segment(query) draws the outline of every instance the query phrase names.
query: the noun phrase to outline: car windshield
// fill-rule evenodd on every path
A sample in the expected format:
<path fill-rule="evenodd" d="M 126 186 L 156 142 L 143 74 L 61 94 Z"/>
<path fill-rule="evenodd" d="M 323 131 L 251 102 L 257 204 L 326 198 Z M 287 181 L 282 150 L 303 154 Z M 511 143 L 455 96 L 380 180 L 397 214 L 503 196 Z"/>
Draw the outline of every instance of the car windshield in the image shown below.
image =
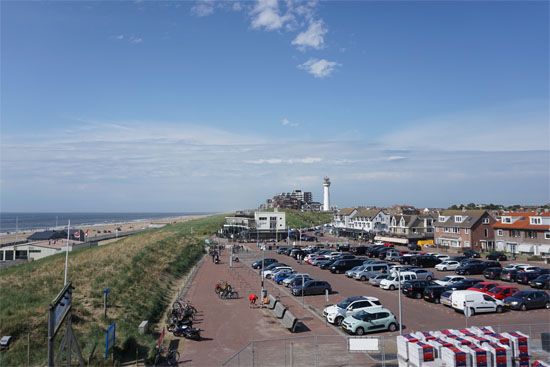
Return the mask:
<path fill-rule="evenodd" d="M 494 287 L 489 290 L 489 292 L 494 293 L 499 293 L 504 291 L 504 288 L 500 287 L 496 286 L 498 287 Z"/>
<path fill-rule="evenodd" d="M 338 307 L 344 309 L 345 309 L 350 305 L 353 300 L 351 299 L 344 299 L 343 301 L 337 304 Z"/>
<path fill-rule="evenodd" d="M 452 280 L 452 277 L 448 276 L 446 276 L 441 279 L 441 280 L 445 282 L 448 282 Z"/>
<path fill-rule="evenodd" d="M 378 275 L 374 278 L 377 279 L 387 279 L 388 277 L 388 275 L 386 274 L 382 274 Z"/>
<path fill-rule="evenodd" d="M 358 320 L 364 320 L 368 318 L 369 314 L 367 312 L 363 311 L 360 311 L 358 312 L 352 316 L 354 318 Z"/>
<path fill-rule="evenodd" d="M 473 285 L 472 288 L 478 289 L 482 289 L 486 286 L 483 284 L 478 283 L 478 284 Z"/>
<path fill-rule="evenodd" d="M 528 297 L 531 293 L 527 291 L 519 291 L 515 293 L 514 292 L 513 297 L 518 298 L 524 298 Z"/>
<path fill-rule="evenodd" d="M 390 281 L 394 281 L 398 278 L 394 276 L 393 276 L 390 278 L 386 278 Z"/>

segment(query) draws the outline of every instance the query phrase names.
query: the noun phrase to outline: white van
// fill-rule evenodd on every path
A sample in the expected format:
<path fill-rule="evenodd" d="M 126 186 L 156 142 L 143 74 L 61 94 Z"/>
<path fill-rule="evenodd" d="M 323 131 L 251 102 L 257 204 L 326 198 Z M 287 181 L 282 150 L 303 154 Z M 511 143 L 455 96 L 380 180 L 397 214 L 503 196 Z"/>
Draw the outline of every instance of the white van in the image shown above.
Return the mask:
<path fill-rule="evenodd" d="M 465 309 L 468 308 L 472 316 L 477 313 L 483 313 L 494 312 L 501 313 L 504 309 L 504 305 L 503 301 L 494 298 L 486 294 L 480 292 L 468 290 L 458 290 L 453 292 L 451 297 L 452 303 L 451 305 L 454 310 L 466 313 Z"/>
<path fill-rule="evenodd" d="M 393 276 L 389 277 L 391 278 L 383 279 L 380 283 L 380 288 L 388 290 L 394 290 L 398 288 L 399 286 L 399 282 L 397 276 L 397 275 Z M 412 272 L 405 271 L 400 273 L 400 281 L 401 285 L 405 282 L 410 280 L 414 280 L 418 279 L 416 273 Z"/>

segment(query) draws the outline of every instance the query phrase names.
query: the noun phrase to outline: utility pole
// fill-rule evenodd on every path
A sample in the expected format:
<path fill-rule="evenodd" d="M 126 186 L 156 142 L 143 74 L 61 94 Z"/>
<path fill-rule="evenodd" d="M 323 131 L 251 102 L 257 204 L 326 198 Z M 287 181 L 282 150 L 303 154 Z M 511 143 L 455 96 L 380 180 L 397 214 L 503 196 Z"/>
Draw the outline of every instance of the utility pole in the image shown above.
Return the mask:
<path fill-rule="evenodd" d="M 398 292 L 399 314 L 399 330 L 401 336 L 402 334 L 402 311 L 401 292 L 401 283 L 400 270 L 398 267 L 397 271 L 398 277 Z"/>

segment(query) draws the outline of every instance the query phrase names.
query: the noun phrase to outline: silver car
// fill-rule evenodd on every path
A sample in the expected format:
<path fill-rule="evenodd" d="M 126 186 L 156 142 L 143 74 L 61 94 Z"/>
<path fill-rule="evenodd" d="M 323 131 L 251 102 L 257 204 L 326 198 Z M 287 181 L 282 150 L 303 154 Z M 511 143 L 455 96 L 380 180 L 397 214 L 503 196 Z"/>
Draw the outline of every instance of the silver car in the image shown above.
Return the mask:
<path fill-rule="evenodd" d="M 350 278 L 352 278 L 354 277 L 356 272 L 358 271 L 362 271 L 364 268 L 363 264 L 358 266 L 355 266 L 355 267 L 345 272 L 345 275 Z"/>
<path fill-rule="evenodd" d="M 378 263 L 380 264 L 373 264 L 365 265 L 363 270 L 355 273 L 354 279 L 358 280 L 365 281 L 381 273 L 387 273 L 389 268 L 387 264 L 383 263 Z"/>
<path fill-rule="evenodd" d="M 387 279 L 389 276 L 390 275 L 386 273 L 382 273 L 382 274 L 375 275 L 374 277 L 369 278 L 369 283 L 374 286 L 377 287 L 379 287 L 380 283 L 383 279 Z"/>
<path fill-rule="evenodd" d="M 434 273 L 428 270 L 419 268 L 415 268 L 415 269 L 408 270 L 417 274 L 417 280 L 431 280 L 435 278 Z"/>

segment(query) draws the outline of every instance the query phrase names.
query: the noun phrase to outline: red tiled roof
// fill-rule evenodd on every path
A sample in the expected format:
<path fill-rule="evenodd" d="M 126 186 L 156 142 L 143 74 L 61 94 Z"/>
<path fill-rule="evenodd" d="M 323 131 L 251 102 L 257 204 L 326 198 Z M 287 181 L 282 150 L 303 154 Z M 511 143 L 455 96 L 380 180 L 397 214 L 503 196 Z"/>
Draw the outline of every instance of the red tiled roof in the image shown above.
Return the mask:
<path fill-rule="evenodd" d="M 546 225 L 536 225 L 530 224 L 530 221 L 528 217 L 524 218 L 526 219 L 519 219 L 517 220 L 513 223 L 508 223 L 496 222 L 493 226 L 494 228 L 505 229 L 528 229 L 533 230 L 546 231 L 550 229 L 550 226 Z"/>

